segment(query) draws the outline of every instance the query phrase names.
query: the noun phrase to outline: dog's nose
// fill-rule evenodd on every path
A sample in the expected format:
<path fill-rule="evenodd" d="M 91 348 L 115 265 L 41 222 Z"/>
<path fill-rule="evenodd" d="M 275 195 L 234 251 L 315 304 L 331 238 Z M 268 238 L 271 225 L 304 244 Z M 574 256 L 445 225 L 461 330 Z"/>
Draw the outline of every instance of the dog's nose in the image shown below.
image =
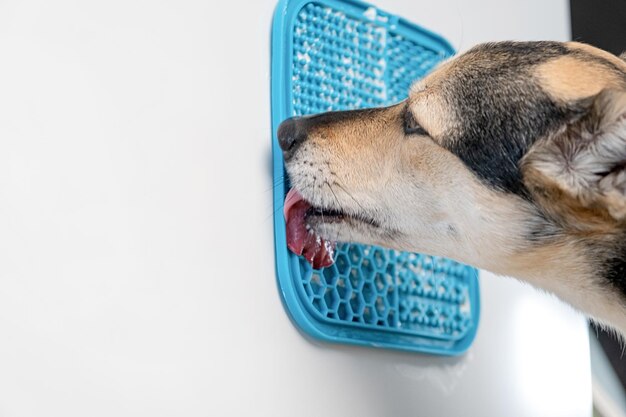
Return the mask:
<path fill-rule="evenodd" d="M 292 158 L 298 147 L 307 139 L 307 133 L 303 122 L 303 118 L 297 117 L 293 117 L 282 122 L 279 127 L 277 133 L 278 141 L 280 146 L 283 151 L 284 160 L 287 161 Z"/>

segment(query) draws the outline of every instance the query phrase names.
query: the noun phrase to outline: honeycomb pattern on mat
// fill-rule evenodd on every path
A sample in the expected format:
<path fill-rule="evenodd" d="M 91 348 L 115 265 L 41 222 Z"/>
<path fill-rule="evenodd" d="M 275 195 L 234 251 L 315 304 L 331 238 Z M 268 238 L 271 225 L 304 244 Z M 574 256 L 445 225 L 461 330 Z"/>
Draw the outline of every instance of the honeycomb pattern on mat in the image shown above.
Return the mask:
<path fill-rule="evenodd" d="M 321 270 L 313 270 L 305 259 L 300 260 L 302 288 L 311 308 L 327 321 L 356 326 L 379 329 L 386 328 L 399 332 L 446 336 L 458 336 L 464 334 L 470 324 L 470 308 L 466 275 L 468 267 L 443 258 L 389 250 L 372 246 L 349 244 L 340 244 L 337 249 L 335 264 Z"/>
<path fill-rule="evenodd" d="M 471 324 L 467 274 L 468 267 L 446 259 L 394 251 L 375 247 L 351 244 L 340 244 L 337 249 L 336 260 L 333 266 L 318 271 L 312 269 L 306 261 L 300 260 L 301 278 L 299 291 L 309 303 L 306 307 L 324 321 L 344 325 L 445 338 L 461 337 Z M 374 17 L 353 18 L 340 11 L 314 3 L 309 3 L 299 11 L 294 25 L 293 44 L 292 102 L 294 116 L 332 110 L 340 110 L 387 105 L 405 99 L 411 82 L 423 76 L 444 57 L 394 32 L 385 22 Z"/>

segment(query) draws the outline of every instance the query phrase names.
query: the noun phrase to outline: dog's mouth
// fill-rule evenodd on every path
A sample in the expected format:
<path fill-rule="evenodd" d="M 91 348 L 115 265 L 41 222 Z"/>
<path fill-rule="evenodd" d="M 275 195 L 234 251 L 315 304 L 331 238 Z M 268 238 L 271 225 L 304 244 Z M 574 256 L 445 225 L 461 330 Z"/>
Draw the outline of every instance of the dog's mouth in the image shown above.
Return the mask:
<path fill-rule="evenodd" d="M 284 215 L 286 222 L 287 244 L 289 249 L 296 254 L 302 256 L 316 269 L 331 266 L 334 262 L 333 256 L 336 243 L 319 235 L 312 226 L 326 226 L 339 224 L 354 228 L 361 224 L 373 228 L 379 229 L 380 225 L 377 221 L 360 214 L 352 214 L 337 208 L 323 208 L 315 206 L 308 201 L 295 189 L 291 189 L 286 196 L 284 204 Z"/>
<path fill-rule="evenodd" d="M 335 245 L 335 242 L 329 241 L 316 234 L 307 221 L 314 216 L 318 216 L 323 217 L 325 221 L 341 221 L 345 215 L 341 212 L 336 210 L 324 210 L 313 206 L 307 201 L 303 197 L 297 190 L 291 189 L 286 196 L 284 204 L 284 215 L 286 222 L 287 245 L 290 250 L 296 254 L 302 256 L 316 269 L 332 265 L 334 261 L 333 257 Z"/>

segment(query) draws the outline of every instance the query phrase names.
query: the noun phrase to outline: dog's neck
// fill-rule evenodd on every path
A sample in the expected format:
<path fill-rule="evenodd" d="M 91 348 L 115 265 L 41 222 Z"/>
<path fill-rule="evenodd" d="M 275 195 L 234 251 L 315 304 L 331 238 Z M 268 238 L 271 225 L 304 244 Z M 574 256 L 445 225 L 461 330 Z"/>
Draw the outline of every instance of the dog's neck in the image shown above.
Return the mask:
<path fill-rule="evenodd" d="M 584 250 L 579 243 L 563 238 L 547 244 L 537 246 L 510 256 L 506 261 L 499 265 L 492 265 L 494 272 L 514 277 L 528 282 L 534 286 L 553 293 L 576 308 L 587 313 L 603 324 L 608 324 L 620 330 L 622 334 L 626 336 L 626 302 L 618 292 L 610 288 L 598 268 L 585 262 L 589 257 L 583 254 Z"/>
<path fill-rule="evenodd" d="M 543 217 L 531 203 L 520 198 L 513 198 L 496 193 L 482 193 L 478 196 L 471 196 L 469 200 L 461 198 L 452 199 L 447 211 L 446 220 L 457 233 L 445 235 L 433 229 L 431 235 L 441 238 L 424 240 L 429 233 L 414 236 L 410 243 L 400 243 L 399 248 L 448 257 L 502 275 L 517 278 L 556 295 L 576 308 L 589 314 L 601 323 L 613 326 L 626 336 L 626 301 L 619 292 L 611 288 L 598 265 L 591 261 L 601 262 L 609 260 L 597 260 L 602 251 L 590 254 L 590 241 L 569 236 Z M 464 194 L 455 193 L 458 197 Z"/>

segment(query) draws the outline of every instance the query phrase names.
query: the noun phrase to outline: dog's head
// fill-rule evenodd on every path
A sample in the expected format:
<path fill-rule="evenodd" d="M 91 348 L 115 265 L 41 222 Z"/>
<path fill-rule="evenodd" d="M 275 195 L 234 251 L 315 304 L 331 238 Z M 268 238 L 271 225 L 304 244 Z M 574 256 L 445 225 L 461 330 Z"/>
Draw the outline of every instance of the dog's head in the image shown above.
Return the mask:
<path fill-rule="evenodd" d="M 328 113 L 285 121 L 279 128 L 279 137 L 291 183 L 316 209 L 307 214 L 307 223 L 323 236 L 336 240 L 353 241 L 447 256 L 500 272 L 512 273 L 512 262 L 520 262 L 527 253 L 556 245 L 568 245 L 582 235 L 598 237 L 599 242 L 609 241 L 600 235 L 625 230 L 626 209 L 626 61 L 608 53 L 582 44 L 550 42 L 506 42 L 480 45 L 448 61 L 412 87 L 407 100 L 386 108 Z"/>

